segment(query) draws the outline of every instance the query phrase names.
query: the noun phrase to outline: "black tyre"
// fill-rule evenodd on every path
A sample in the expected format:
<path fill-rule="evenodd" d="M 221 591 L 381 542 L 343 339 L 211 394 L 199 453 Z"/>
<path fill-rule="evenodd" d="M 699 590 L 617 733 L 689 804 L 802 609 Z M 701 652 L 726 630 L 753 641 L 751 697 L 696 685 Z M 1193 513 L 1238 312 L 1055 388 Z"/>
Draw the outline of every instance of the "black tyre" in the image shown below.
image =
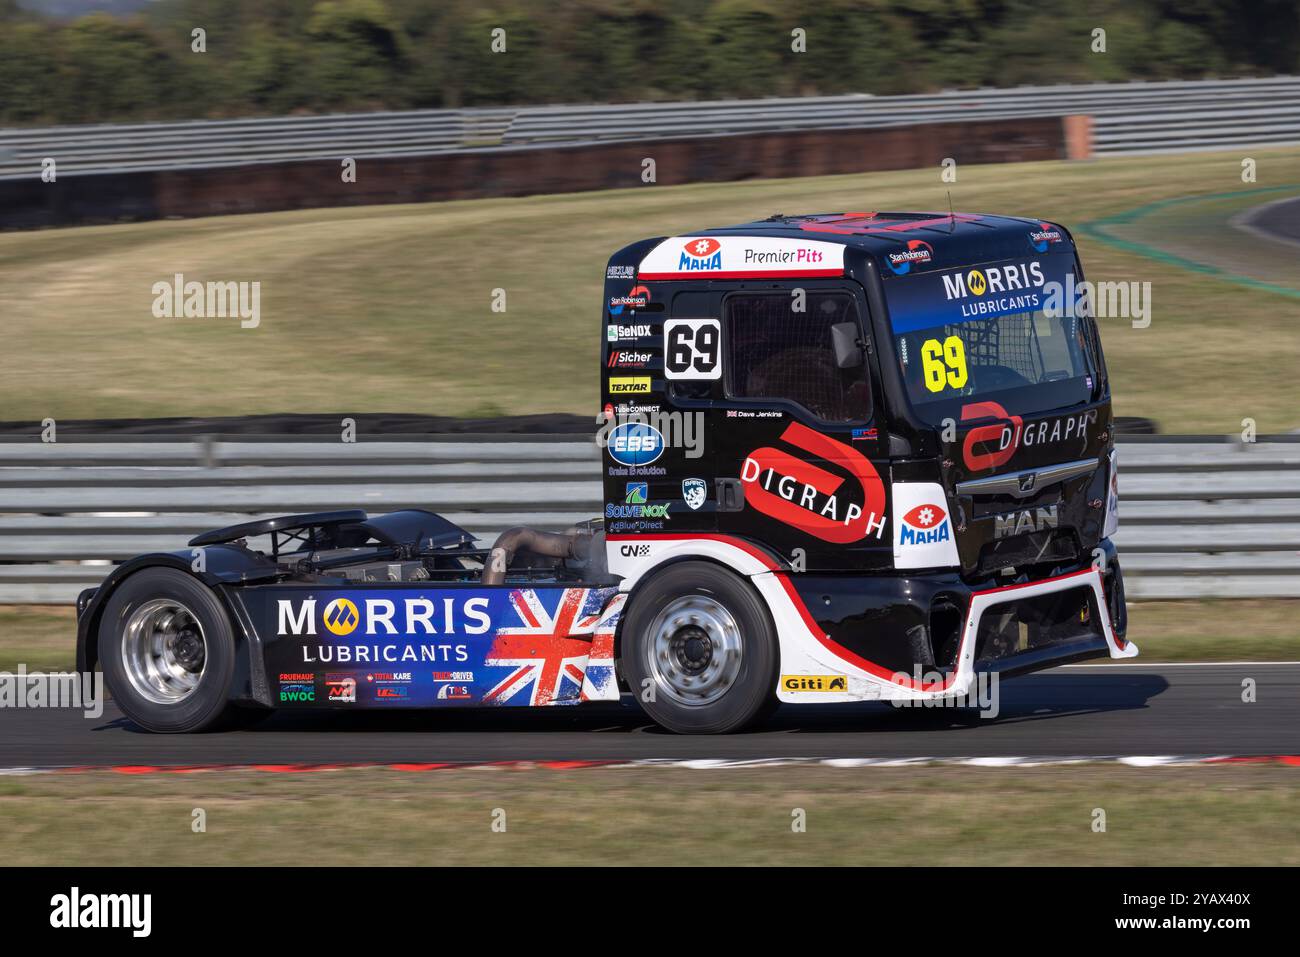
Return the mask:
<path fill-rule="evenodd" d="M 196 578 L 172 568 L 147 568 L 126 578 L 109 598 L 101 617 L 98 648 L 107 687 L 125 716 L 147 730 L 163 733 L 193 732 L 218 728 L 240 713 L 229 701 L 237 656 L 230 620 L 216 595 Z"/>
<path fill-rule="evenodd" d="M 762 600 L 742 578 L 719 566 L 702 562 L 682 562 L 657 573 L 632 596 L 630 610 L 621 630 L 620 655 L 622 670 L 638 703 L 657 724 L 677 733 L 718 734 L 738 731 L 764 717 L 774 705 L 779 653 L 774 628 Z"/>

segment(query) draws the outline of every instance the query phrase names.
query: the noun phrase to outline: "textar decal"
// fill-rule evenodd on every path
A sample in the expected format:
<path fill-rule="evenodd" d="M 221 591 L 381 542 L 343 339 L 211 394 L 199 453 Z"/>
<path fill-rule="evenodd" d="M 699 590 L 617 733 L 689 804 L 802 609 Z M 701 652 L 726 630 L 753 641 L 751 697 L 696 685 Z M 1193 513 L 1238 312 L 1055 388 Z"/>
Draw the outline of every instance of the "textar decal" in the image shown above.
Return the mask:
<path fill-rule="evenodd" d="M 747 455 L 740 472 L 747 503 L 763 514 L 824 541 L 841 544 L 856 542 L 872 534 L 879 539 L 884 530 L 885 490 L 879 475 L 868 459 L 858 451 L 796 422 L 789 424 L 781 436 L 781 442 L 844 471 L 847 475 L 837 475 L 817 464 L 778 448 L 763 447 Z"/>

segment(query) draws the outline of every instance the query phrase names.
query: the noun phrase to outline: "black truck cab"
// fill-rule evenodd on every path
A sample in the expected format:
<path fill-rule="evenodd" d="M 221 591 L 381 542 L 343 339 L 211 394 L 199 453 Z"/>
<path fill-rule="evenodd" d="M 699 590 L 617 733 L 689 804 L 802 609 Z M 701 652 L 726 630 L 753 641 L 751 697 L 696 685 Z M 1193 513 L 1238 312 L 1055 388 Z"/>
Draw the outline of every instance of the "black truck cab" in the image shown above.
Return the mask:
<path fill-rule="evenodd" d="M 1110 537 L 1117 523 L 1113 418 L 1105 365 L 1073 240 L 1061 225 L 994 215 L 854 212 L 792 216 L 632 243 L 611 257 L 606 272 L 602 320 L 603 474 L 608 565 L 630 595 L 624 633 L 637 614 L 639 592 L 678 564 L 712 565 L 746 581 L 776 635 L 776 697 L 791 703 L 962 695 L 979 671 L 1020 672 L 1094 656 L 1128 657 L 1122 577 Z M 680 693 L 699 664 L 671 640 L 685 631 L 660 623 L 661 642 L 643 638 L 642 663 L 623 672 Z"/>

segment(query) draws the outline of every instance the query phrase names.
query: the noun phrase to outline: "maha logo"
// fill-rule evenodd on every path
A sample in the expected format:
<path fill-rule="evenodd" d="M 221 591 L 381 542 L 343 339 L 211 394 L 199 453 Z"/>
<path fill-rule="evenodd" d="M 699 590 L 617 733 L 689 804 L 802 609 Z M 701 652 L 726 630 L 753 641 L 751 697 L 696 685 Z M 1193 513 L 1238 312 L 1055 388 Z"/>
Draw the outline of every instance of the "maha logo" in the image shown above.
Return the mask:
<path fill-rule="evenodd" d="M 705 237 L 691 240 L 684 244 L 683 251 L 680 257 L 678 267 L 679 271 L 713 271 L 722 269 L 722 255 L 720 249 L 720 243 L 716 238 Z"/>
<path fill-rule="evenodd" d="M 951 537 L 950 528 L 946 512 L 942 507 L 932 504 L 923 504 L 910 509 L 901 519 L 900 542 L 901 546 L 932 544 L 946 541 Z"/>

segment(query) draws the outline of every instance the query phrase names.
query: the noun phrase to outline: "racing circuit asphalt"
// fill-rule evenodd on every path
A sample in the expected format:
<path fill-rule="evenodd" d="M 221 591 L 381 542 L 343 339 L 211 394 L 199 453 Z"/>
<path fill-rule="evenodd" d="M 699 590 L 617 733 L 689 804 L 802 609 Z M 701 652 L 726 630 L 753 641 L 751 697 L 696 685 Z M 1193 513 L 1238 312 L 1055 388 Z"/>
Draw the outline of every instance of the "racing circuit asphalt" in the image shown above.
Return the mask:
<path fill-rule="evenodd" d="M 1295 754 L 1300 751 L 1300 662 L 1197 665 L 1111 664 L 1070 666 L 1000 682 L 1000 714 L 992 719 L 952 709 L 899 709 L 879 704 L 781 709 L 760 731 L 723 737 L 678 737 L 655 728 L 631 703 L 534 710 L 279 713 L 251 730 L 213 734 L 160 736 L 139 731 L 109 703 L 99 719 L 87 719 L 78 711 L 0 709 L 0 767 L 143 765 L 456 762 L 808 757 L 905 757 L 1225 755 Z M 1249 677 L 1257 682 L 1257 702 L 1242 703 L 1242 681 Z"/>
<path fill-rule="evenodd" d="M 1266 204 L 1251 211 L 1245 219 L 1246 224 L 1253 230 L 1284 242 L 1300 245 L 1300 197 Z"/>

